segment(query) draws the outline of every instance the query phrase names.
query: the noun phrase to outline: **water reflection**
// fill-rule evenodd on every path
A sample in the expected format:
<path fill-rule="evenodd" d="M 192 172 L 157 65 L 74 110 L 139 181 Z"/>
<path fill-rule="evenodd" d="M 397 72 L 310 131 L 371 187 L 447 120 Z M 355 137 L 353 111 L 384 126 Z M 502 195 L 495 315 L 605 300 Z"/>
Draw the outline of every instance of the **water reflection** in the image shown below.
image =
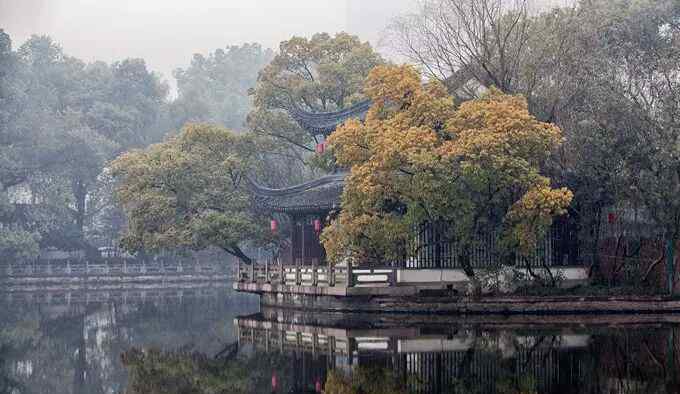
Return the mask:
<path fill-rule="evenodd" d="M 285 356 L 296 366 L 295 384 L 291 391 L 304 392 L 351 393 L 407 392 L 411 393 L 655 393 L 680 392 L 677 369 L 680 343 L 677 325 L 653 324 L 610 326 L 608 319 L 591 320 L 587 326 L 571 318 L 553 318 L 539 323 L 533 318 L 522 322 L 495 321 L 489 318 L 458 319 L 454 318 L 390 317 L 383 319 L 374 315 L 307 315 L 266 309 L 263 313 L 237 318 L 241 348 L 251 348 L 259 354 Z M 275 392 L 286 392 L 287 387 Z"/>
<path fill-rule="evenodd" d="M 320 313 L 311 314 L 258 307 L 257 299 L 234 293 L 225 285 L 203 284 L 193 288 L 96 289 L 86 292 L 14 292 L 3 296 L 0 330 L 0 393 L 152 393 L 372 393 L 679 393 L 680 339 L 680 316 L 611 316 L 503 318 Z"/>
<path fill-rule="evenodd" d="M 129 289 L 113 289 L 101 288 L 84 291 L 70 291 L 64 288 L 52 291 L 16 291 L 2 293 L 0 329 L 0 393 L 122 393 L 127 385 L 128 373 L 121 361 L 121 354 L 133 347 L 168 349 L 190 348 L 197 352 L 215 354 L 227 344 L 234 342 L 235 334 L 232 322 L 235 315 L 257 311 L 257 298 L 236 294 L 226 284 L 208 283 L 171 287 L 160 284 Z"/>

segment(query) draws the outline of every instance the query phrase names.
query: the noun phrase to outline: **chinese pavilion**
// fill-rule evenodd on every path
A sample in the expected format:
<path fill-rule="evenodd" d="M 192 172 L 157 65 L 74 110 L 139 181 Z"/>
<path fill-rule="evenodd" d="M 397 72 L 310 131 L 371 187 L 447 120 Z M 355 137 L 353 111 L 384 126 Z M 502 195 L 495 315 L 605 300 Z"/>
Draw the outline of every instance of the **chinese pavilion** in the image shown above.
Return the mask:
<path fill-rule="evenodd" d="M 320 242 L 319 236 L 325 225 L 340 208 L 340 201 L 347 170 L 340 171 L 309 182 L 285 188 L 277 189 L 268 188 L 251 182 L 257 204 L 269 211 L 285 215 L 290 219 L 291 231 L 288 242 L 279 255 L 279 261 L 285 265 L 306 266 L 326 265 L 325 251 Z M 415 249 L 413 256 L 407 257 L 402 261 L 389 263 L 410 269 L 456 269 L 461 267 L 459 254 L 455 243 L 447 242 L 443 236 L 448 225 L 444 223 L 424 223 L 414 230 L 414 241 Z M 351 118 L 364 120 L 371 104 L 370 100 L 365 100 L 341 111 L 322 113 L 311 113 L 294 106 L 289 110 L 290 116 L 307 132 L 316 139 L 328 137 L 339 125 Z M 533 266 L 541 266 L 543 261 L 548 265 L 574 265 L 579 255 L 574 250 L 574 236 L 573 231 L 564 232 L 565 225 L 554 225 L 550 234 L 539 247 L 534 257 Z M 473 267 L 484 267 L 496 260 L 496 243 L 493 235 L 486 235 L 482 241 L 483 247 L 475 248 L 470 256 Z M 278 222 L 272 220 L 272 231 L 278 231 Z M 323 151 L 323 145 L 317 151 Z"/>
<path fill-rule="evenodd" d="M 340 197 L 342 193 L 346 171 L 337 172 L 306 183 L 285 188 L 275 189 L 264 187 L 251 181 L 257 204 L 270 211 L 288 216 L 291 226 L 290 242 L 279 256 L 281 262 L 288 265 L 325 265 L 325 251 L 320 242 L 319 236 L 330 216 L 340 208 Z M 341 111 L 322 113 L 310 113 L 295 106 L 289 110 L 289 114 L 302 128 L 316 139 L 319 137 L 326 138 L 341 124 L 351 118 L 363 120 L 371 104 L 370 100 L 365 100 Z M 278 231 L 278 222 L 272 220 L 272 231 Z M 324 149 L 321 144 L 317 151 Z"/>

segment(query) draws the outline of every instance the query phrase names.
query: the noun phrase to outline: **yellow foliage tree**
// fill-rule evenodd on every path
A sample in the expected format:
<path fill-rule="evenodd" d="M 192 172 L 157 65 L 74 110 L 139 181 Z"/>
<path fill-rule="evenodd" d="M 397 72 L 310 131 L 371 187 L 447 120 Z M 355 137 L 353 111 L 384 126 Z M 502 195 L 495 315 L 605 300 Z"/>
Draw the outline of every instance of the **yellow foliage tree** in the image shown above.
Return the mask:
<path fill-rule="evenodd" d="M 374 101 L 364 123 L 352 119 L 336 130 L 328 141 L 339 164 L 350 169 L 343 195 L 342 212 L 324 232 L 322 238 L 331 262 L 347 261 L 378 264 L 408 256 L 407 246 L 411 228 L 418 223 L 444 221 L 454 224 L 447 237 L 461 246 L 460 260 L 470 277 L 475 275 L 469 264 L 469 254 L 477 235 L 501 230 L 508 253 L 530 254 L 557 214 L 563 214 L 573 195 L 568 189 L 551 189 L 550 180 L 540 173 L 540 167 L 562 140 L 559 127 L 539 121 L 529 114 L 525 98 L 491 90 L 479 99 L 463 103 L 457 109 L 444 86 L 436 82 L 422 84 L 420 73 L 408 66 L 378 66 L 371 72 L 364 91 Z"/>

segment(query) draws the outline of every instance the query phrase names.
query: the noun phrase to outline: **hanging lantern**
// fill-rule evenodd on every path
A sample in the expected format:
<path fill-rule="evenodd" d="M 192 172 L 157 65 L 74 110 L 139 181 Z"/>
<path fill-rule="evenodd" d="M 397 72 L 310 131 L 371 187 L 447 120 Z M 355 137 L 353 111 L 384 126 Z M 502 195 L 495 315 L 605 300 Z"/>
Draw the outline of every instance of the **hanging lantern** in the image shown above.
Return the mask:
<path fill-rule="evenodd" d="M 325 150 L 325 142 L 321 142 L 316 144 L 316 153 L 321 154 L 323 154 Z"/>
<path fill-rule="evenodd" d="M 276 391 L 276 390 L 278 386 L 278 382 L 277 377 L 275 373 L 273 373 L 272 376 L 271 381 L 272 391 Z"/>
<path fill-rule="evenodd" d="M 322 391 L 322 385 L 320 381 L 321 380 L 317 378 L 315 384 L 315 392 L 317 393 L 321 393 Z"/>
<path fill-rule="evenodd" d="M 314 227 L 314 231 L 318 233 L 321 231 L 321 220 L 319 219 L 315 219 L 313 222 Z"/>
<path fill-rule="evenodd" d="M 617 218 L 617 215 L 614 213 L 609 213 L 608 216 L 608 223 L 612 224 L 616 222 Z"/>
<path fill-rule="evenodd" d="M 270 228 L 273 233 L 276 233 L 278 228 L 278 224 L 276 220 L 272 219 L 270 223 Z"/>

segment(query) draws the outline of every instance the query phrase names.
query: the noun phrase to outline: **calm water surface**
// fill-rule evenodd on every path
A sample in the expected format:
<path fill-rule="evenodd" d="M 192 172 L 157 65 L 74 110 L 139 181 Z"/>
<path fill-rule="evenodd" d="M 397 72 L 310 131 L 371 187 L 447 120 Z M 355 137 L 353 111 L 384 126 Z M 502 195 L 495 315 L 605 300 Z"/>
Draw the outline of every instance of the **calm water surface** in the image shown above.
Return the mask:
<path fill-rule="evenodd" d="M 363 315 L 357 314 L 307 314 L 259 307 L 255 297 L 234 293 L 227 285 L 209 284 L 164 289 L 160 286 L 126 291 L 15 291 L 2 293 L 0 331 L 0 393 L 285 393 L 680 393 L 680 326 L 673 324 L 674 316 L 633 323 L 622 316 L 607 320 L 596 318 L 517 319 Z"/>

